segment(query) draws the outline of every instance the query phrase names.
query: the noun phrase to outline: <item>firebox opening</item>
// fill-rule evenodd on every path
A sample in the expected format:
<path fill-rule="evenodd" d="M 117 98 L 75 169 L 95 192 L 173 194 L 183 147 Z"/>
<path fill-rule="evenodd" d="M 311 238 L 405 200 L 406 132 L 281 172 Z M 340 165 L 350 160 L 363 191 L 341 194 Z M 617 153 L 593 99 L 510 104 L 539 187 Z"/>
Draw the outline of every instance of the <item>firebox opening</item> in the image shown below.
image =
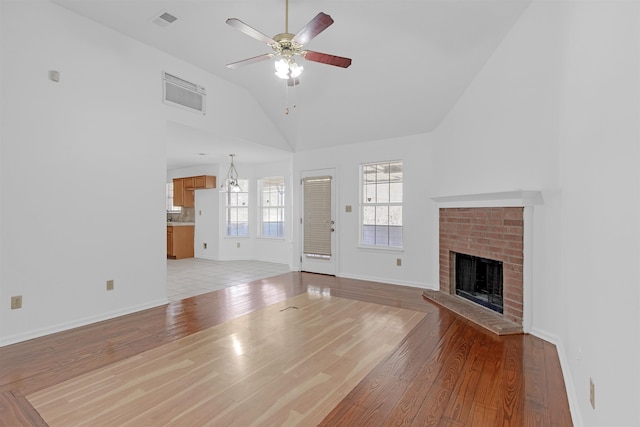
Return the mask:
<path fill-rule="evenodd" d="M 499 313 L 503 314 L 503 262 L 459 253 L 453 253 L 452 259 L 454 267 L 453 271 L 455 275 L 455 293 L 459 296 L 481 305 Z"/>

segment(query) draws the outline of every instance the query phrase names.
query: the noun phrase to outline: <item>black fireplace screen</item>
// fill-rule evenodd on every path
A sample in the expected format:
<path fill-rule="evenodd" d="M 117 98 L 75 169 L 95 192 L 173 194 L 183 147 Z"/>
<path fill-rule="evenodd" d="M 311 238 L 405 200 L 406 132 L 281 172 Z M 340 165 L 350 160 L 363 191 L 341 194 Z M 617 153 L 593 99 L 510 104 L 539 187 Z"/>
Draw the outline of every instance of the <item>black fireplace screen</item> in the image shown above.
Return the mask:
<path fill-rule="evenodd" d="M 455 267 L 455 286 L 456 294 L 462 297 L 484 306 L 499 313 L 503 313 L 503 262 L 464 254 L 455 253 L 454 259 Z"/>

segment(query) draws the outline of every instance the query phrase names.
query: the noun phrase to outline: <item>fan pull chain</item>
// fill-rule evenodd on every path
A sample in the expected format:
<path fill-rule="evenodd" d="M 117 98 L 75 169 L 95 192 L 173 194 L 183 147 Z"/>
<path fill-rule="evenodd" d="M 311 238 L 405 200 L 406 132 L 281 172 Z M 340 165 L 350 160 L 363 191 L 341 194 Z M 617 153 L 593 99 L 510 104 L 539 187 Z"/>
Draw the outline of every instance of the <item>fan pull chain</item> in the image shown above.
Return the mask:
<path fill-rule="evenodd" d="M 297 85 L 295 80 L 294 78 L 293 93 L 293 108 L 296 108 L 296 87 Z"/>
<path fill-rule="evenodd" d="M 284 80 L 285 88 L 285 115 L 288 115 L 289 113 L 289 104 L 288 99 L 289 101 L 288 92 L 288 87 L 287 82 L 288 81 Z"/>
<path fill-rule="evenodd" d="M 288 81 L 285 80 L 285 115 L 289 115 L 291 111 L 289 107 L 289 88 Z M 296 85 L 294 80 L 293 89 L 293 104 L 291 108 L 294 109 L 296 108 Z"/>

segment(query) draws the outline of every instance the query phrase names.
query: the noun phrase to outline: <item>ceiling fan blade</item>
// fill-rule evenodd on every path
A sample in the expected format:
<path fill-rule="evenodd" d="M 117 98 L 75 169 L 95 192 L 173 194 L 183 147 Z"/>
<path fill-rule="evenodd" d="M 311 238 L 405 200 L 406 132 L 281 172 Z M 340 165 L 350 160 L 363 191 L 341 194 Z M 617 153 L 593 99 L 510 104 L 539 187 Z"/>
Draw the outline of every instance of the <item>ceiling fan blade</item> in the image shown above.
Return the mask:
<path fill-rule="evenodd" d="M 307 60 L 340 67 L 347 68 L 351 65 L 352 61 L 350 58 L 343 57 L 312 51 L 303 51 L 302 56 Z"/>
<path fill-rule="evenodd" d="M 270 53 L 266 54 L 265 54 L 250 58 L 232 63 L 226 65 L 227 68 L 234 69 L 247 65 L 263 61 L 271 58 L 276 54 Z"/>
<path fill-rule="evenodd" d="M 228 18 L 226 21 L 227 24 L 233 27 L 255 39 L 256 39 L 270 45 L 277 43 L 272 38 L 249 26 L 242 21 L 236 18 Z"/>
<path fill-rule="evenodd" d="M 294 36 L 293 41 L 301 45 L 305 45 L 332 24 L 335 23 L 331 16 L 321 12 L 314 17 L 311 21 Z"/>
<path fill-rule="evenodd" d="M 297 78 L 289 78 L 287 81 L 287 85 L 291 87 L 299 84 L 300 82 L 301 81 Z"/>

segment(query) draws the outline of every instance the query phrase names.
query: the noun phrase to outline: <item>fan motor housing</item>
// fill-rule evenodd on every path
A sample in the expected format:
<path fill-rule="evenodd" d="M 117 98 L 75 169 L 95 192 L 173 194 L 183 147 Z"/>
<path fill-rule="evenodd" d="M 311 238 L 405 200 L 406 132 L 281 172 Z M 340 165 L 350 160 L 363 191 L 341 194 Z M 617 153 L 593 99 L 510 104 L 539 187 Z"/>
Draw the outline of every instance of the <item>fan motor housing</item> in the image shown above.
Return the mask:
<path fill-rule="evenodd" d="M 281 33 L 274 36 L 273 38 L 277 43 L 277 45 L 273 46 L 274 51 L 286 57 L 300 54 L 300 50 L 302 46 L 292 40 L 296 35 L 289 33 Z"/>

